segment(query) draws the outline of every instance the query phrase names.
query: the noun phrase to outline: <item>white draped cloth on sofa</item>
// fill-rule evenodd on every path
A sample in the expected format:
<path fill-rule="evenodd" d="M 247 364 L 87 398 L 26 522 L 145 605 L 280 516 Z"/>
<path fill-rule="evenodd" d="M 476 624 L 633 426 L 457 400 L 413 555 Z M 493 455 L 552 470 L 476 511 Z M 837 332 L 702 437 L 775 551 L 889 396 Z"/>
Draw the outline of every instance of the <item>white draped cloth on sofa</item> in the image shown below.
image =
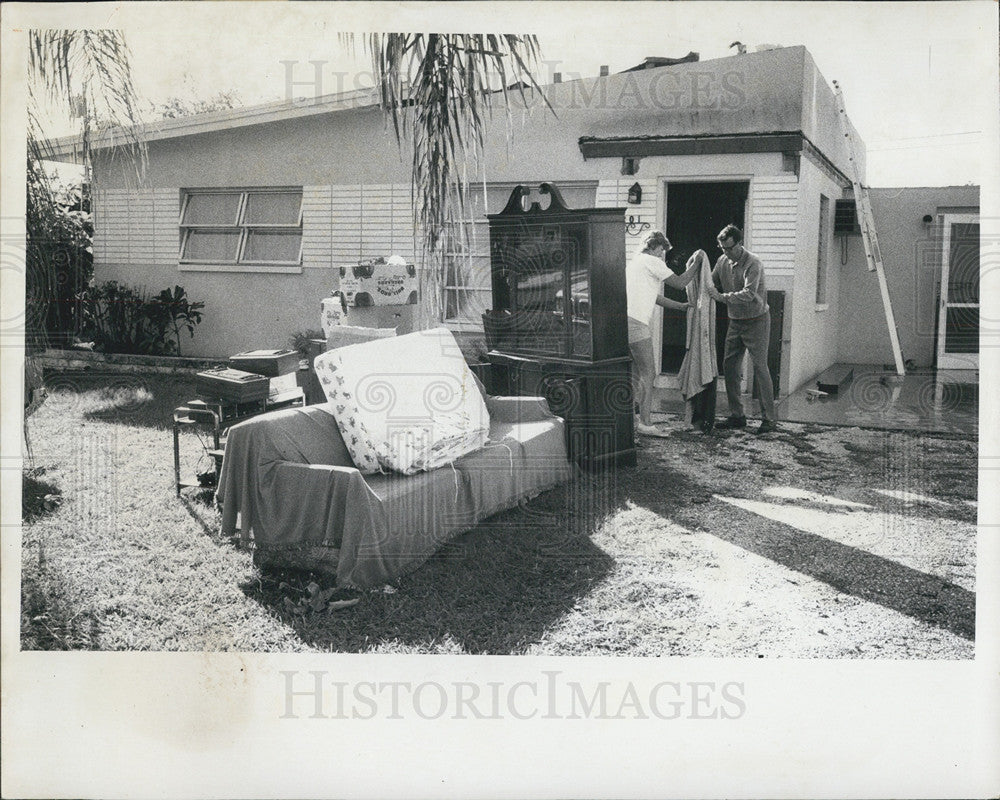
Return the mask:
<path fill-rule="evenodd" d="M 231 428 L 216 495 L 223 508 L 222 532 L 233 535 L 239 524 L 244 541 L 252 535 L 257 563 L 335 571 L 338 585 L 361 588 L 379 586 L 419 566 L 449 539 L 476 524 L 479 520 L 572 478 L 576 467 L 567 458 L 562 420 L 552 415 L 541 398 L 486 398 L 490 416 L 490 436 L 484 447 L 438 469 L 406 476 L 395 472 L 364 475 L 353 465 L 335 419 L 323 406 L 286 409 L 254 418 Z"/>

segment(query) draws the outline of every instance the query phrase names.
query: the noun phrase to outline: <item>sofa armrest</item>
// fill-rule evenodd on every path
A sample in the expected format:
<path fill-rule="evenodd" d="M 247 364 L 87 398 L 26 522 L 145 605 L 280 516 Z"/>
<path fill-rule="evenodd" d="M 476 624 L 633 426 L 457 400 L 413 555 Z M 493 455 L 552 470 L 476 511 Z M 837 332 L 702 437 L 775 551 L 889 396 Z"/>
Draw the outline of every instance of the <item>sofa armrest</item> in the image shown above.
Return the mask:
<path fill-rule="evenodd" d="M 246 493 L 250 499 L 249 504 L 239 510 L 244 513 L 244 535 L 247 521 L 253 529 L 257 547 L 277 548 L 319 545 L 340 547 L 346 530 L 370 527 L 372 516 L 379 502 L 356 467 L 324 464 L 305 464 L 288 461 L 276 461 L 261 468 L 256 486 Z M 223 532 L 231 532 L 232 521 L 224 518 Z M 223 505 L 223 515 L 230 511 Z"/>
<path fill-rule="evenodd" d="M 517 423 L 522 422 L 536 422 L 548 420 L 554 418 L 544 397 L 526 396 L 488 396 L 486 400 L 487 408 L 491 416 L 501 421 Z"/>

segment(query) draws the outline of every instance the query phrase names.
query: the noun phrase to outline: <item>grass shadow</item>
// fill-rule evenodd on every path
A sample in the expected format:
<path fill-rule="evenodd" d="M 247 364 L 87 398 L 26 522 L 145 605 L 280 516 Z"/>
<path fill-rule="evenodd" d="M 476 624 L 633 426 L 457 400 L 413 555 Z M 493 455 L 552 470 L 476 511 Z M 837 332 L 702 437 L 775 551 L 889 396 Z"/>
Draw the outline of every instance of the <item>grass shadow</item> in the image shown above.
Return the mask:
<path fill-rule="evenodd" d="M 96 650 L 100 632 L 100 624 L 96 616 L 88 610 L 72 611 L 73 603 L 67 599 L 63 585 L 47 564 L 43 545 L 36 542 L 22 548 L 20 628 L 20 650 L 25 651 L 49 651 Z"/>
<path fill-rule="evenodd" d="M 46 472 L 45 467 L 38 467 L 24 470 L 22 474 L 22 523 L 30 523 L 54 511 L 61 501 L 61 490 L 54 484 L 38 478 Z"/>
<path fill-rule="evenodd" d="M 975 640 L 975 593 L 937 576 L 911 568 L 890 559 L 731 507 L 728 525 L 703 530 L 724 541 L 827 584 L 839 591 L 901 613 L 971 641 Z M 678 524 L 696 525 L 696 520 L 685 513 L 686 497 L 702 503 L 706 490 L 741 496 L 733 487 L 709 487 L 690 480 L 681 473 L 671 471 L 664 478 L 666 484 L 672 486 L 671 499 L 650 495 L 633 497 L 634 501 L 657 513 L 671 516 Z"/>
<path fill-rule="evenodd" d="M 77 415 L 86 420 L 96 420 L 164 430 L 171 428 L 173 410 L 196 395 L 194 376 L 183 374 L 135 373 L 104 371 L 57 371 L 46 373 L 44 384 L 48 397 L 44 403 L 52 408 L 57 407 L 60 414 Z"/>
<path fill-rule="evenodd" d="M 574 489 L 571 484 L 546 492 L 524 506 L 498 514 L 451 541 L 417 569 L 400 579 L 390 591 L 368 591 L 357 606 L 333 613 L 298 616 L 287 612 L 281 582 L 305 583 L 312 579 L 325 586 L 333 586 L 332 578 L 306 574 L 273 573 L 259 584 L 246 584 L 243 591 L 291 624 L 303 641 L 319 649 L 338 652 L 394 651 L 457 652 L 476 654 L 522 654 L 583 597 L 592 592 L 614 567 L 614 560 L 590 540 L 599 515 L 572 508 Z"/>

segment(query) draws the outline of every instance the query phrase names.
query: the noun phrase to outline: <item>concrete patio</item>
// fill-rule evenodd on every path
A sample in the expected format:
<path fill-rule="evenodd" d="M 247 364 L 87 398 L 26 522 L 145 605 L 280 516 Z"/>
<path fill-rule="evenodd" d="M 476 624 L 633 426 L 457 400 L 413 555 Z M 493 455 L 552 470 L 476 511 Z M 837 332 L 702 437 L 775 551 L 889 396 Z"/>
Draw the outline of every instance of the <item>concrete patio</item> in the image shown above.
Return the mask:
<path fill-rule="evenodd" d="M 816 396 L 816 381 L 811 381 L 792 394 L 778 399 L 775 407 L 780 421 L 878 429 L 977 436 L 979 415 L 978 372 L 920 369 L 910 371 L 900 380 L 893 371 L 877 365 L 844 365 L 853 368 L 853 378 L 836 393 Z M 684 415 L 684 404 L 675 390 L 660 390 L 653 409 L 665 413 Z M 717 416 L 720 420 L 728 414 L 723 381 L 720 376 Z M 755 402 L 749 405 L 751 417 L 758 414 Z"/>

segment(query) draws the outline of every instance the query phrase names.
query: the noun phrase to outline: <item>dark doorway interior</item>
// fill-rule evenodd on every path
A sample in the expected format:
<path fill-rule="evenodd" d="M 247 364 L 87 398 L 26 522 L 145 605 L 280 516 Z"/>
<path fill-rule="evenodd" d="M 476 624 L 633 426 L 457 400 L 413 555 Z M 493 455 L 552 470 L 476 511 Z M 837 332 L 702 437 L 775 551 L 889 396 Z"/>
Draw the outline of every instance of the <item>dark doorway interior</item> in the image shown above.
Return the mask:
<path fill-rule="evenodd" d="M 683 272 L 688 258 L 696 249 L 704 249 L 713 264 L 720 254 L 716 237 L 722 228 L 731 223 L 743 228 L 745 209 L 749 186 L 749 181 L 718 182 L 700 181 L 696 182 L 670 182 L 667 186 L 666 198 L 667 216 L 665 232 L 673 247 L 668 259 L 669 266 L 677 273 Z M 663 330 L 661 372 L 677 374 L 685 354 L 686 322 L 684 313 L 664 309 L 663 315 Z M 720 304 L 718 308 L 718 340 L 720 344 L 720 370 L 721 366 L 721 344 L 724 340 L 726 326 L 725 307 Z M 686 299 L 686 294 L 666 287 L 665 292 L 668 297 L 681 301 Z"/>

